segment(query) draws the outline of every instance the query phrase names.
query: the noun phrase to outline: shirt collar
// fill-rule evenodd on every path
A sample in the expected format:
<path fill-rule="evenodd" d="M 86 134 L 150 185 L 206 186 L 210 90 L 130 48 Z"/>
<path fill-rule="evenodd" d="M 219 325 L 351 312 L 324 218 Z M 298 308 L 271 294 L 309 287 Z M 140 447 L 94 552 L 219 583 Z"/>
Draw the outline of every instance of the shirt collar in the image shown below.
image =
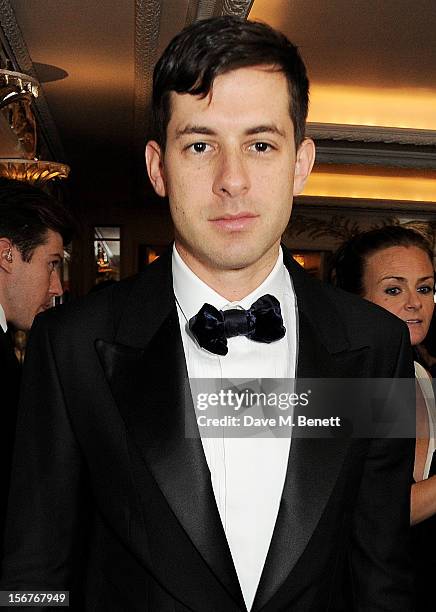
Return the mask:
<path fill-rule="evenodd" d="M 8 328 L 5 314 L 4 310 L 1 304 L 0 305 L 0 325 L 4 332 L 6 332 Z"/>
<path fill-rule="evenodd" d="M 219 309 L 241 307 L 247 310 L 257 298 L 268 293 L 273 295 L 281 302 L 283 297 L 286 277 L 287 272 L 283 264 L 283 254 L 281 248 L 274 267 L 265 280 L 252 292 L 244 298 L 236 302 L 230 302 L 211 288 L 196 275 L 192 271 L 181 258 L 174 244 L 172 256 L 173 286 L 177 302 L 187 321 L 196 314 L 204 303 L 208 303 Z"/>

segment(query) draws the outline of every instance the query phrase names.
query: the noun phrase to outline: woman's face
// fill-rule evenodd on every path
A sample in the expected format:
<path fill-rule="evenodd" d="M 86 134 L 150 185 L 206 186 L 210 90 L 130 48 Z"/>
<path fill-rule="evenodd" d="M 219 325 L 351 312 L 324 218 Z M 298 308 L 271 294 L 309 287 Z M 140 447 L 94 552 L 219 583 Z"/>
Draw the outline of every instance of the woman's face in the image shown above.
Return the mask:
<path fill-rule="evenodd" d="M 364 297 L 369 300 L 383 307 L 407 323 L 410 334 L 411 344 L 416 345 L 423 341 L 428 331 L 434 307 L 433 289 L 434 285 L 434 270 L 428 255 L 424 250 L 414 246 L 395 246 L 380 250 L 370 255 L 366 260 L 363 277 Z"/>

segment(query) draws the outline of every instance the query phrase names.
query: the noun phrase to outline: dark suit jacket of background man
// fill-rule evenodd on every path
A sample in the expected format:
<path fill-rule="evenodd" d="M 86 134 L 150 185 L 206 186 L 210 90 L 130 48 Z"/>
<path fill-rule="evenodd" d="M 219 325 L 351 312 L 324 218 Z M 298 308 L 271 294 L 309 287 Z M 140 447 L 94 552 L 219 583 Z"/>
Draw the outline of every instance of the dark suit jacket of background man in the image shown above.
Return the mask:
<path fill-rule="evenodd" d="M 16 416 L 20 384 L 21 367 L 15 355 L 12 343 L 8 333 L 3 332 L 3 329 L 0 327 L 0 438 L 0 556 L 2 555 L 3 545 L 2 547 L 7 498 L 9 487 L 12 453 L 15 431 Z"/>
<path fill-rule="evenodd" d="M 37 317 L 26 362 L 25 389 L 18 426 L 17 455 L 13 479 L 3 588 L 72 588 L 71 572 L 83 572 L 82 585 L 71 595 L 77 609 L 107 612 L 149 611 L 154 612 L 236 612 L 246 609 L 216 506 L 201 439 L 185 439 L 185 413 L 194 418 L 171 277 L 171 256 L 168 252 L 138 276 L 82 301 Z M 252 610 L 312 612 L 328 610 L 337 567 L 350 539 L 355 543 L 351 560 L 360 610 L 410 612 L 409 596 L 410 580 L 404 548 L 410 511 L 406 484 L 412 480 L 413 440 L 307 440 L 295 438 L 292 442 L 286 480 L 271 545 Z M 313 280 L 285 252 L 285 260 L 292 277 L 298 304 L 298 377 L 413 376 L 407 330 L 397 319 L 364 301 Z M 83 538 L 82 507 L 91 509 L 85 551 L 78 549 Z M 380 537 L 379 515 L 387 517 Z"/>

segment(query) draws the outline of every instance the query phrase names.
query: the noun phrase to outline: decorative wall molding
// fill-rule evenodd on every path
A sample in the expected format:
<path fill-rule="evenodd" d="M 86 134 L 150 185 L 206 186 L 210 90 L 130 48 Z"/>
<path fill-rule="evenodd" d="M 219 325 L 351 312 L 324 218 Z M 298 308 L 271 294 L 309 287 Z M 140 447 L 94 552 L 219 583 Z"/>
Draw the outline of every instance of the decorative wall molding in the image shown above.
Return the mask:
<path fill-rule="evenodd" d="M 356 164 L 418 169 L 436 169 L 436 147 L 429 147 L 428 150 L 416 150 L 417 146 L 411 146 L 404 145 L 404 149 L 383 148 L 379 147 L 373 148 L 369 148 L 362 146 L 345 147 L 328 145 L 322 140 L 317 140 L 317 162 L 321 163 L 336 164 Z"/>
<path fill-rule="evenodd" d="M 415 213 L 422 214 L 434 217 L 436 210 L 436 202 L 428 202 L 397 200 L 386 200 L 351 198 L 332 197 L 322 196 L 299 196 L 294 199 L 294 208 L 301 209 L 335 210 L 340 211 L 359 211 L 366 210 L 371 214 L 377 211 L 381 211 L 385 213 L 389 211 L 396 213 L 401 212 Z"/>
<path fill-rule="evenodd" d="M 320 140 L 337 140 L 385 143 L 390 144 L 394 143 L 398 144 L 411 145 L 436 146 L 436 130 L 421 130 L 405 128 L 397 128 L 373 126 L 352 125 L 308 122 L 306 132 L 309 137 Z"/>
<path fill-rule="evenodd" d="M 14 56 L 10 58 L 16 70 L 32 77 L 38 81 L 38 77 L 34 68 L 30 54 L 19 26 L 16 19 L 15 14 L 9 0 L 0 0 L 0 26 L 10 51 Z M 50 156 L 57 160 L 65 160 L 65 154 L 57 128 L 50 111 L 43 89 L 40 85 L 38 98 L 34 102 L 34 110 L 41 138 L 42 138 Z"/>

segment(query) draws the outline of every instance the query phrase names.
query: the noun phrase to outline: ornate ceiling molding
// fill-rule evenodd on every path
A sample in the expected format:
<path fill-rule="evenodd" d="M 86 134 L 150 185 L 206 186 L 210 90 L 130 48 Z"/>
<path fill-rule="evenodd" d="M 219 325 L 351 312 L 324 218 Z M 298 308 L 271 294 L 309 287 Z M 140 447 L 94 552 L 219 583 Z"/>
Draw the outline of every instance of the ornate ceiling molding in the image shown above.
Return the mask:
<path fill-rule="evenodd" d="M 214 16 L 232 15 L 244 18 L 247 18 L 248 15 L 254 0 L 190 0 L 187 13 L 187 23 L 191 23 Z"/>
<path fill-rule="evenodd" d="M 217 10 L 217 5 L 222 4 L 222 0 L 190 0 L 188 8 L 187 15 L 186 26 L 197 21 L 211 17 L 215 15 Z"/>
<path fill-rule="evenodd" d="M 309 137 L 320 140 L 339 140 L 355 142 L 356 141 L 372 143 L 400 144 L 405 145 L 436 146 L 436 130 L 421 130 L 405 128 L 353 125 L 322 123 L 308 122 L 306 132 Z"/>
<path fill-rule="evenodd" d="M 144 146 L 146 137 L 149 130 L 149 108 L 152 90 L 152 83 L 153 69 L 156 61 L 159 42 L 161 7 L 161 2 L 157 0 L 135 0 L 135 59 L 134 74 L 135 78 L 134 111 L 134 128 L 137 152 L 143 157 Z"/>
<path fill-rule="evenodd" d="M 254 1 L 255 0 L 224 0 L 221 15 L 232 15 L 244 18 L 247 18 L 250 10 Z"/>
<path fill-rule="evenodd" d="M 9 59 L 11 60 L 16 70 L 32 77 L 38 82 L 38 79 L 30 54 L 18 24 L 12 7 L 9 0 L 0 0 L 0 26 L 3 32 L 9 51 L 12 55 Z M 34 109 L 41 136 L 48 151 L 49 155 L 55 159 L 65 159 L 65 154 L 57 128 L 50 111 L 43 89 L 40 85 L 38 98 L 34 102 Z"/>

